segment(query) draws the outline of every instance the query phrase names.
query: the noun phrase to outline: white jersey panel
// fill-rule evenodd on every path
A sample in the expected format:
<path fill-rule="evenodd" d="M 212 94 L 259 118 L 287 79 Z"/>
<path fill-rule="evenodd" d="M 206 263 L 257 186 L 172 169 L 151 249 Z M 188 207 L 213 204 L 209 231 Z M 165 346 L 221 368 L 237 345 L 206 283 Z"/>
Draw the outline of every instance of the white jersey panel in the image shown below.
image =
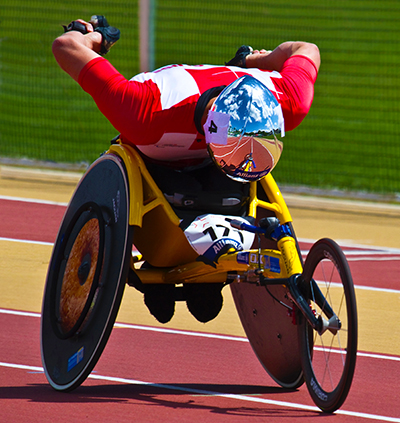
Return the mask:
<path fill-rule="evenodd" d="M 185 70 L 185 66 L 177 65 L 172 65 L 147 73 L 142 73 L 132 78 L 134 81 L 143 82 L 150 79 L 158 86 L 161 96 L 161 104 L 163 110 L 168 109 L 181 102 L 193 95 L 200 94 L 197 84 L 193 77 Z"/>
<path fill-rule="evenodd" d="M 200 95 L 199 89 L 196 81 L 190 73 L 185 70 L 197 70 L 216 69 L 221 68 L 221 73 L 228 73 L 241 74 L 246 73 L 252 75 L 263 83 L 271 91 L 278 94 L 271 78 L 281 78 L 281 75 L 275 71 L 262 71 L 255 68 L 245 69 L 237 67 L 231 67 L 211 65 L 171 65 L 156 70 L 152 72 L 147 72 L 136 75 L 131 80 L 142 82 L 151 80 L 158 86 L 161 96 L 162 110 L 168 109 L 181 102 L 187 98 L 194 95 Z M 241 76 L 237 74 L 237 79 Z"/>

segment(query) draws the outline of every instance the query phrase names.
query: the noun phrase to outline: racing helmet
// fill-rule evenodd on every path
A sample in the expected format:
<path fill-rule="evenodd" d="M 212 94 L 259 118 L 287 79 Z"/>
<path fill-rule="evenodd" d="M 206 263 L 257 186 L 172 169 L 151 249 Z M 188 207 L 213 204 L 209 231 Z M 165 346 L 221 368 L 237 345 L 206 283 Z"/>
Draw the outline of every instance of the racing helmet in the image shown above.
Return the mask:
<path fill-rule="evenodd" d="M 246 74 L 229 85 L 219 94 L 209 112 L 206 123 L 203 127 L 210 156 L 219 168 L 231 179 L 242 182 L 257 181 L 272 171 L 280 158 L 284 143 L 277 138 L 284 137 L 284 121 L 281 106 L 267 87 L 257 79 Z"/>

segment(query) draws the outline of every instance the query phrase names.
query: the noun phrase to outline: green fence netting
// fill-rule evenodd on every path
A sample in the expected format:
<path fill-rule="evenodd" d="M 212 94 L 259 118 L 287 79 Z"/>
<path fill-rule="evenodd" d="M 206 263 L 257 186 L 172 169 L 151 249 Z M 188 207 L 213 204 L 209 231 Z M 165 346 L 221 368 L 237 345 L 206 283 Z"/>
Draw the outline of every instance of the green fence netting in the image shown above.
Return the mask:
<path fill-rule="evenodd" d="M 240 45 L 249 44 L 256 48 L 271 49 L 286 40 L 303 40 L 316 43 L 321 50 L 322 63 L 315 89 L 315 98 L 311 111 L 300 127 L 285 136 L 283 157 L 273 174 L 279 183 L 391 194 L 400 193 L 400 104 L 400 78 L 398 69 L 400 62 L 400 8 L 397 1 L 315 0 L 294 1 L 234 0 L 154 0 L 154 67 L 175 63 L 197 64 L 202 63 L 222 64 L 231 57 Z M 79 17 L 89 19 L 92 14 L 104 14 L 112 24 L 121 29 L 121 39 L 106 58 L 128 78 L 139 72 L 138 1 L 61 0 L 57 2 L 46 0 L 3 0 L 0 9 L 0 157 L 18 159 L 24 157 L 44 161 L 68 163 L 91 162 L 106 148 L 116 132 L 98 110 L 89 96 L 57 66 L 51 52 L 52 40 L 62 32 L 61 25 Z"/>

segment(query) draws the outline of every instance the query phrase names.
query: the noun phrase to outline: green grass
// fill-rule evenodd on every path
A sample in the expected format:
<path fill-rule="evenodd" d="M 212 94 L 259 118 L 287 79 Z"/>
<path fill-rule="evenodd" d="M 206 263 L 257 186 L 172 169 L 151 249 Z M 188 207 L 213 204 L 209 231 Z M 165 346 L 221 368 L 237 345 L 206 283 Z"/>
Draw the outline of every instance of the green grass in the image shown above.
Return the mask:
<path fill-rule="evenodd" d="M 283 157 L 273 174 L 280 183 L 383 193 L 400 193 L 400 82 L 399 69 L 400 9 L 397 1 L 376 0 L 306 0 L 302 1 L 228 0 L 214 1 L 157 0 L 155 45 L 156 51 L 155 63 L 157 67 L 173 63 L 211 63 L 220 64 L 229 59 L 240 44 L 249 44 L 256 48 L 272 48 L 286 40 L 304 40 L 316 43 L 321 50 L 322 64 L 315 88 L 315 99 L 310 113 L 299 127 L 285 137 Z M 25 157 L 58 162 L 91 162 L 105 149 L 116 132 L 99 112 L 90 97 L 73 81 L 57 67 L 51 53 L 51 42 L 62 30 L 61 25 L 79 17 L 89 18 L 94 13 L 105 14 L 111 23 L 121 29 L 122 38 L 107 57 L 127 78 L 138 72 L 138 22 L 136 1 L 68 1 L 3 0 L 0 15 L 0 157 Z"/>

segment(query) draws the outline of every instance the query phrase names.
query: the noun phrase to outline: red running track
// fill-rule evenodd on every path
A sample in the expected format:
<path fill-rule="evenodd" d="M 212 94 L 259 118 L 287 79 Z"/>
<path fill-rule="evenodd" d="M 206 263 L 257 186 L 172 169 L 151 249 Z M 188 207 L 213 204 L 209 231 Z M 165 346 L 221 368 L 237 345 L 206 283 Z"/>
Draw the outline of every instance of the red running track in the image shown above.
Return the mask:
<path fill-rule="evenodd" d="M 379 421 L 399 421 L 398 390 L 392 389 L 398 385 L 400 361 L 381 358 L 359 356 L 357 372 L 348 399 L 337 415 L 323 415 L 314 408 L 305 386 L 296 391 L 286 390 L 275 385 L 260 366 L 248 343 L 239 338 L 228 339 L 208 338 L 180 333 L 173 334 L 140 329 L 130 325 L 114 328 L 109 342 L 90 379 L 70 394 L 53 391 L 48 384 L 41 368 L 39 345 L 40 315 L 22 316 L 16 314 L 0 313 L 0 322 L 2 329 L 0 337 L 0 397 L 2 421 L 25 422 L 41 422 L 56 419 L 60 422 L 78 421 L 78 417 L 86 421 L 105 421 L 110 418 L 120 422 L 135 420 L 142 422 L 203 422 L 207 419 L 212 422 L 257 422 L 280 418 L 278 422 L 308 421 L 312 418 L 322 417 L 326 423 L 341 421 L 361 422 L 372 418 Z M 26 364 L 26 369 L 17 366 Z"/>
<path fill-rule="evenodd" d="M 325 422 L 356 422 L 370 420 L 400 422 L 400 407 L 398 403 L 400 368 L 400 357 L 380 356 L 361 354 L 358 359 L 355 377 L 348 399 L 336 415 L 324 415 L 315 408 L 304 385 L 298 391 L 288 391 L 277 386 L 260 366 L 248 343 L 243 338 L 205 337 L 195 333 L 160 331 L 153 328 L 139 328 L 132 325 L 117 325 L 104 352 L 91 377 L 80 388 L 69 394 L 52 391 L 41 369 L 40 348 L 40 320 L 37 314 L 0 310 L 0 421 L 26 422 L 65 421 L 97 421 L 182 422 L 254 422 L 267 421 L 292 422 L 299 419 L 307 422 L 314 418 L 323 418 Z M 53 205 L 4 200 L 0 200 L 0 237 L 47 242 L 54 242 L 65 207 Z M 394 270 L 383 279 L 383 288 L 394 289 Z M 369 261 L 364 261 L 360 267 L 351 262 L 352 272 L 368 272 Z M 375 257 L 384 257 L 385 252 L 358 249 L 354 254 L 373 253 Z"/>

